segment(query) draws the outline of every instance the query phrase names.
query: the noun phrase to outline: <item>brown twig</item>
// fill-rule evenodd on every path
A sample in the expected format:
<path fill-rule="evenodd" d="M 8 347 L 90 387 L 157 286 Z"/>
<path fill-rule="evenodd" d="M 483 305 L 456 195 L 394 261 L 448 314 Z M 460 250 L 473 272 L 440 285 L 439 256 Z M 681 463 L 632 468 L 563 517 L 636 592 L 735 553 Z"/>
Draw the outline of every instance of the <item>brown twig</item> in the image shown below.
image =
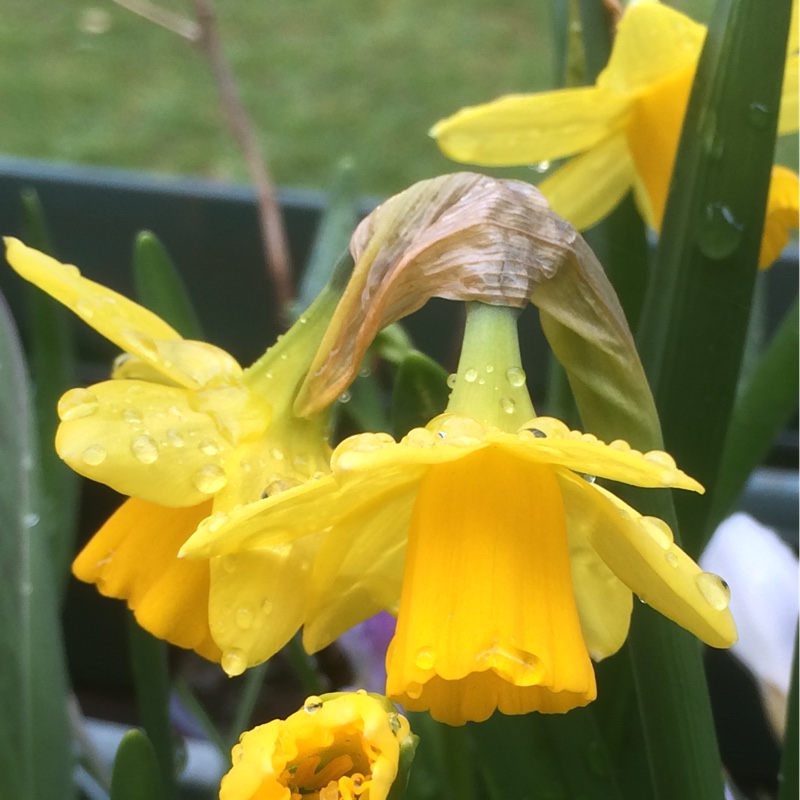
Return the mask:
<path fill-rule="evenodd" d="M 151 21 L 180 35 L 197 46 L 208 61 L 218 89 L 224 117 L 244 157 L 248 171 L 256 192 L 259 225 L 268 274 L 274 287 L 280 320 L 284 322 L 293 295 L 291 262 L 287 237 L 275 187 L 260 149 L 252 122 L 241 101 L 233 74 L 225 58 L 217 28 L 216 17 L 210 0 L 193 0 L 196 22 L 167 11 L 146 0 L 112 0 L 116 3 Z"/>

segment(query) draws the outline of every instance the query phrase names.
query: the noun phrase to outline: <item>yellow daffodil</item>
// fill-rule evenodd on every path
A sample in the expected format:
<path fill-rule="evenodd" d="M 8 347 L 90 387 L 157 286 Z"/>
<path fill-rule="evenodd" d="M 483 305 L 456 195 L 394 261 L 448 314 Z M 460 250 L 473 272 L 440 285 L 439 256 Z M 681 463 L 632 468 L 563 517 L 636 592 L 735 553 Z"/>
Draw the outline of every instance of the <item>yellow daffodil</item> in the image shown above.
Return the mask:
<path fill-rule="evenodd" d="M 473 303 L 469 305 L 465 343 L 447 414 L 395 441 L 388 434 L 361 434 L 345 440 L 333 451 L 331 475 L 233 512 L 221 527 L 203 523 L 182 551 L 188 556 L 217 557 L 248 552 L 251 548 L 285 546 L 325 532 L 312 568 L 303 640 L 310 652 L 325 646 L 348 628 L 381 609 L 398 609 L 397 630 L 387 657 L 387 693 L 410 710 L 429 710 L 435 718 L 453 724 L 486 719 L 491 713 L 560 712 L 593 701 L 596 691 L 592 662 L 616 652 L 626 639 L 634 594 L 712 646 L 727 647 L 737 638 L 722 580 L 701 570 L 674 542 L 669 527 L 660 519 L 644 517 L 594 481 L 594 476 L 645 487 L 672 487 L 703 491 L 664 451 L 638 452 L 621 440 L 606 445 L 551 418 L 535 418 L 519 363 L 515 310 Z M 237 655 L 253 664 L 252 654 L 242 650 Z"/>
<path fill-rule="evenodd" d="M 416 742 L 407 721 L 384 697 L 360 692 L 308 697 L 303 708 L 284 720 L 275 720 L 244 733 L 232 751 L 233 768 L 222 778 L 220 800 L 355 800 L 387 800 L 394 783 L 403 784 Z"/>
<path fill-rule="evenodd" d="M 285 337 L 253 366 L 244 371 L 231 355 L 208 343 L 186 340 L 156 315 L 124 297 L 81 276 L 76 266 L 62 264 L 14 239 L 7 239 L 7 260 L 19 274 L 63 303 L 126 353 L 116 361 L 113 379 L 85 388 L 71 389 L 60 400 L 56 448 L 61 458 L 78 473 L 130 497 L 103 526 L 74 561 L 73 572 L 81 580 L 96 584 L 101 594 L 126 600 L 141 625 L 153 634 L 217 661 L 233 640 L 243 637 L 251 648 L 272 653 L 292 636 L 302 618 L 295 613 L 303 607 L 303 568 L 309 558 L 310 541 L 295 547 L 259 550 L 237 558 L 192 562 L 177 559 L 178 550 L 204 517 L 214 526 L 230 510 L 328 471 L 327 416 L 300 421 L 290 412 L 293 399 L 337 297 L 328 290 Z M 282 598 L 284 626 L 273 622 L 269 614 L 276 595 Z M 209 629 L 209 608 L 216 626 Z"/>
<path fill-rule="evenodd" d="M 646 223 L 660 231 L 682 124 L 706 29 L 670 7 L 647 1 L 629 5 L 619 24 L 610 59 L 594 86 L 502 97 L 486 104 L 465 108 L 434 126 L 431 133 L 447 156 L 460 162 L 499 166 L 538 163 L 570 157 L 567 163 L 538 185 L 555 211 L 581 230 L 592 226 L 609 213 L 632 187 Z M 786 168 L 774 168 L 769 192 L 766 225 L 759 261 L 760 268 L 771 265 L 788 239 L 788 230 L 798 226 L 798 176 Z M 798 62 L 797 7 L 794 3 L 778 133 L 789 133 L 798 130 Z"/>

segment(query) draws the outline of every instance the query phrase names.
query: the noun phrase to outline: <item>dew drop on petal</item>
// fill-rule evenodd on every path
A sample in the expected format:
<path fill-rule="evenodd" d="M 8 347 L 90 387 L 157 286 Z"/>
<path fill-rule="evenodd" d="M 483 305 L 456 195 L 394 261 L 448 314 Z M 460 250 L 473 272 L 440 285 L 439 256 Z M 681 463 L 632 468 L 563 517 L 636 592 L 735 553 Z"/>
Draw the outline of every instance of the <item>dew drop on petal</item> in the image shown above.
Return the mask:
<path fill-rule="evenodd" d="M 237 648 L 233 648 L 224 652 L 221 659 L 221 665 L 224 671 L 231 677 L 241 675 L 246 670 L 247 664 L 246 659 L 243 652 Z"/>
<path fill-rule="evenodd" d="M 477 369 L 473 368 L 468 368 L 464 373 L 464 380 L 468 383 L 474 383 L 478 378 L 478 373 Z"/>
<path fill-rule="evenodd" d="M 202 441 L 198 446 L 199 450 L 204 454 L 209 456 L 213 456 L 218 454 L 219 448 L 216 443 L 209 441 Z"/>
<path fill-rule="evenodd" d="M 154 440 L 145 433 L 134 438 L 131 443 L 131 451 L 136 459 L 141 463 L 147 465 L 154 463 L 158 459 L 159 455 L 158 448 Z"/>
<path fill-rule="evenodd" d="M 253 611 L 246 607 L 240 607 L 235 614 L 235 621 L 236 627 L 243 631 L 248 630 L 252 627 L 254 619 Z"/>
<path fill-rule="evenodd" d="M 669 525 L 660 518 L 652 516 L 643 516 L 639 521 L 645 532 L 664 550 L 668 550 L 674 542 L 674 535 Z"/>
<path fill-rule="evenodd" d="M 626 441 L 621 439 L 617 439 L 612 441 L 609 445 L 610 448 L 623 452 L 627 452 L 631 450 L 631 445 Z"/>
<path fill-rule="evenodd" d="M 402 440 L 403 445 L 415 447 L 429 447 L 434 445 L 436 441 L 435 434 L 423 428 L 414 428 L 408 432 Z"/>
<path fill-rule="evenodd" d="M 142 423 L 143 419 L 141 412 L 135 408 L 131 407 L 127 407 L 123 412 L 122 417 L 128 423 L 132 425 L 138 425 Z"/>
<path fill-rule="evenodd" d="M 435 651 L 431 648 L 427 647 L 423 647 L 418 650 L 416 654 L 414 663 L 419 669 L 428 670 L 433 667 L 436 659 Z"/>
<path fill-rule="evenodd" d="M 75 304 L 75 312 L 85 320 L 89 320 L 93 318 L 95 314 L 95 304 L 86 298 L 79 298 Z"/>
<path fill-rule="evenodd" d="M 105 448 L 98 444 L 94 444 L 87 447 L 81 454 L 81 461 L 88 466 L 97 466 L 103 463 L 107 457 L 107 452 Z"/>
<path fill-rule="evenodd" d="M 196 471 L 192 478 L 193 485 L 204 494 L 210 495 L 219 491 L 227 484 L 228 480 L 227 476 L 222 468 L 214 464 L 210 464 L 202 467 Z"/>
<path fill-rule="evenodd" d="M 275 447 L 270 450 L 270 454 L 274 460 L 280 461 L 284 459 L 284 455 L 283 451 L 279 448 Z"/>
<path fill-rule="evenodd" d="M 410 698 L 414 700 L 418 699 L 422 695 L 423 689 L 423 685 L 417 682 L 412 681 L 407 684 L 405 692 L 408 696 Z"/>
<path fill-rule="evenodd" d="M 323 704 L 322 699 L 318 696 L 313 695 L 308 697 L 305 701 L 303 708 L 305 712 L 310 714 L 314 713 L 318 711 L 322 708 Z"/>
<path fill-rule="evenodd" d="M 67 421 L 81 418 L 89 416 L 95 413 L 99 406 L 99 401 L 95 394 L 87 389 L 81 388 L 76 388 L 65 393 L 59 400 L 57 409 L 59 418 L 63 421 Z"/>
<path fill-rule="evenodd" d="M 673 551 L 669 551 L 665 553 L 665 558 L 668 564 L 672 567 L 677 567 L 679 562 L 677 555 Z"/>
<path fill-rule="evenodd" d="M 506 372 L 506 377 L 510 385 L 516 388 L 521 387 L 525 384 L 526 376 L 523 370 L 518 367 L 510 367 Z"/>
<path fill-rule="evenodd" d="M 728 585 L 722 578 L 715 574 L 706 572 L 701 572 L 696 576 L 695 581 L 698 589 L 708 603 L 715 609 L 721 611 L 727 608 L 730 600 L 730 590 Z"/>
<path fill-rule="evenodd" d="M 645 453 L 643 458 L 647 461 L 667 468 L 673 470 L 677 467 L 676 463 L 672 456 L 663 451 L 658 450 L 654 450 Z"/>
<path fill-rule="evenodd" d="M 510 415 L 514 413 L 516 407 L 516 403 L 512 398 L 508 397 L 503 397 L 500 401 L 501 409 L 502 407 L 503 412 Z"/>
<path fill-rule="evenodd" d="M 264 599 L 261 605 L 261 612 L 265 617 L 271 614 L 273 610 L 273 604 L 270 599 Z"/>
<path fill-rule="evenodd" d="M 222 557 L 222 565 L 223 569 L 226 573 L 231 574 L 235 573 L 237 568 L 237 557 L 233 554 L 228 554 Z"/>
<path fill-rule="evenodd" d="M 183 447 L 185 443 L 183 438 L 177 430 L 172 427 L 165 432 L 165 439 L 167 444 L 179 449 Z"/>
<path fill-rule="evenodd" d="M 156 360 L 158 356 L 158 351 L 155 341 L 148 335 L 140 331 L 130 329 L 121 331 L 121 335 L 127 346 L 126 348 L 139 355 L 151 360 Z"/>
<path fill-rule="evenodd" d="M 485 370 L 488 375 L 489 374 L 493 373 L 495 369 L 493 365 L 489 364 L 485 366 Z"/>

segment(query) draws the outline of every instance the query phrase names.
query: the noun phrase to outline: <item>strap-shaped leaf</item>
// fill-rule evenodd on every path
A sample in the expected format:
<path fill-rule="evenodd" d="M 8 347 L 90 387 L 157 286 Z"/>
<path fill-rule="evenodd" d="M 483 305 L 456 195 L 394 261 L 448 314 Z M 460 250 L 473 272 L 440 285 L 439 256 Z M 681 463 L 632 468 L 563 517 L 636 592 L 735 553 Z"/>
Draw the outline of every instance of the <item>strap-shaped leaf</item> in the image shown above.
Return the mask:
<path fill-rule="evenodd" d="M 135 729 L 125 734 L 118 748 L 113 769 L 110 800 L 164 800 L 164 797 L 156 754 L 153 746 L 143 731 Z"/>
<path fill-rule="evenodd" d="M 66 680 L 50 549 L 41 520 L 41 498 L 38 453 L 32 421 L 28 377 L 16 332 L 4 299 L 0 298 L 0 516 L 4 523 L 0 540 L 0 709 L 0 797 L 9 800 L 58 800 L 71 796 L 71 756 L 66 703 Z"/>

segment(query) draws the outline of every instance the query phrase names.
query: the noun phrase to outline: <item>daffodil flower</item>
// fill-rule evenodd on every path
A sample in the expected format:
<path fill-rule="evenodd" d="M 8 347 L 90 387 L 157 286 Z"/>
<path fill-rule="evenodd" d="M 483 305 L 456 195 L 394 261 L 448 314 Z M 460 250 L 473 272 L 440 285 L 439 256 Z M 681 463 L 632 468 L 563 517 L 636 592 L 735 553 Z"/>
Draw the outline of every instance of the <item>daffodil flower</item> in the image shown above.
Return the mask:
<path fill-rule="evenodd" d="M 287 546 L 325 532 L 312 568 L 303 635 L 308 651 L 320 649 L 355 624 L 382 609 L 398 610 L 397 630 L 387 656 L 387 694 L 410 710 L 429 710 L 435 718 L 453 724 L 484 720 L 492 713 L 560 712 L 589 703 L 597 694 L 591 659 L 599 660 L 619 650 L 627 635 L 634 594 L 712 646 L 728 647 L 736 638 L 724 582 L 700 569 L 674 542 L 670 527 L 660 519 L 644 517 L 596 482 L 595 477 L 646 487 L 675 487 L 701 492 L 703 487 L 679 470 L 664 451 L 638 452 L 621 440 L 605 444 L 552 418 L 535 417 L 520 366 L 514 309 L 470 303 L 460 364 L 447 413 L 396 441 L 386 434 L 361 434 L 345 440 L 333 451 L 330 476 L 234 511 L 221 527 L 203 523 L 181 552 L 190 557 L 224 557 L 262 547 Z M 243 650 L 236 655 L 253 664 L 253 655 Z"/>
<path fill-rule="evenodd" d="M 75 560 L 72 571 L 81 580 L 96 584 L 101 594 L 126 600 L 141 625 L 153 634 L 217 661 L 233 640 L 243 638 L 252 649 L 274 652 L 296 631 L 304 598 L 303 568 L 308 562 L 315 543 L 309 539 L 298 546 L 258 550 L 239 557 L 194 563 L 176 558 L 179 548 L 204 518 L 219 525 L 228 511 L 328 472 L 327 415 L 301 421 L 290 412 L 294 394 L 316 349 L 338 295 L 329 288 L 289 332 L 253 366 L 244 371 L 231 355 L 208 343 L 186 340 L 156 315 L 119 294 L 80 275 L 76 266 L 62 264 L 14 239 L 7 239 L 7 260 L 21 276 L 53 296 L 125 352 L 117 361 L 112 379 L 86 388 L 71 389 L 60 400 L 56 449 L 61 458 L 78 473 L 130 497 L 102 527 Z M 271 609 L 278 596 L 281 600 L 283 627 L 271 618 Z M 209 629 L 209 609 L 216 623 Z"/>
<path fill-rule="evenodd" d="M 506 96 L 482 105 L 465 108 L 436 124 L 430 132 L 446 155 L 459 162 L 499 166 L 538 163 L 570 157 L 567 163 L 538 185 L 555 211 L 581 230 L 592 226 L 610 213 L 632 187 L 645 221 L 658 232 L 661 226 L 683 120 L 706 29 L 672 8 L 648 0 L 630 5 L 620 21 L 609 62 L 593 86 Z M 784 167 L 773 168 L 759 267 L 768 267 L 788 240 L 788 230 L 798 226 L 798 175 Z M 782 134 L 798 130 L 798 61 L 797 6 L 794 2 L 778 132 Z"/>
<path fill-rule="evenodd" d="M 361 691 L 308 697 L 303 708 L 284 720 L 275 720 L 244 733 L 232 752 L 233 768 L 222 778 L 219 800 L 300 800 L 304 798 L 323 800 L 388 800 L 394 784 L 403 789 L 416 741 L 407 720 L 383 697 Z"/>

